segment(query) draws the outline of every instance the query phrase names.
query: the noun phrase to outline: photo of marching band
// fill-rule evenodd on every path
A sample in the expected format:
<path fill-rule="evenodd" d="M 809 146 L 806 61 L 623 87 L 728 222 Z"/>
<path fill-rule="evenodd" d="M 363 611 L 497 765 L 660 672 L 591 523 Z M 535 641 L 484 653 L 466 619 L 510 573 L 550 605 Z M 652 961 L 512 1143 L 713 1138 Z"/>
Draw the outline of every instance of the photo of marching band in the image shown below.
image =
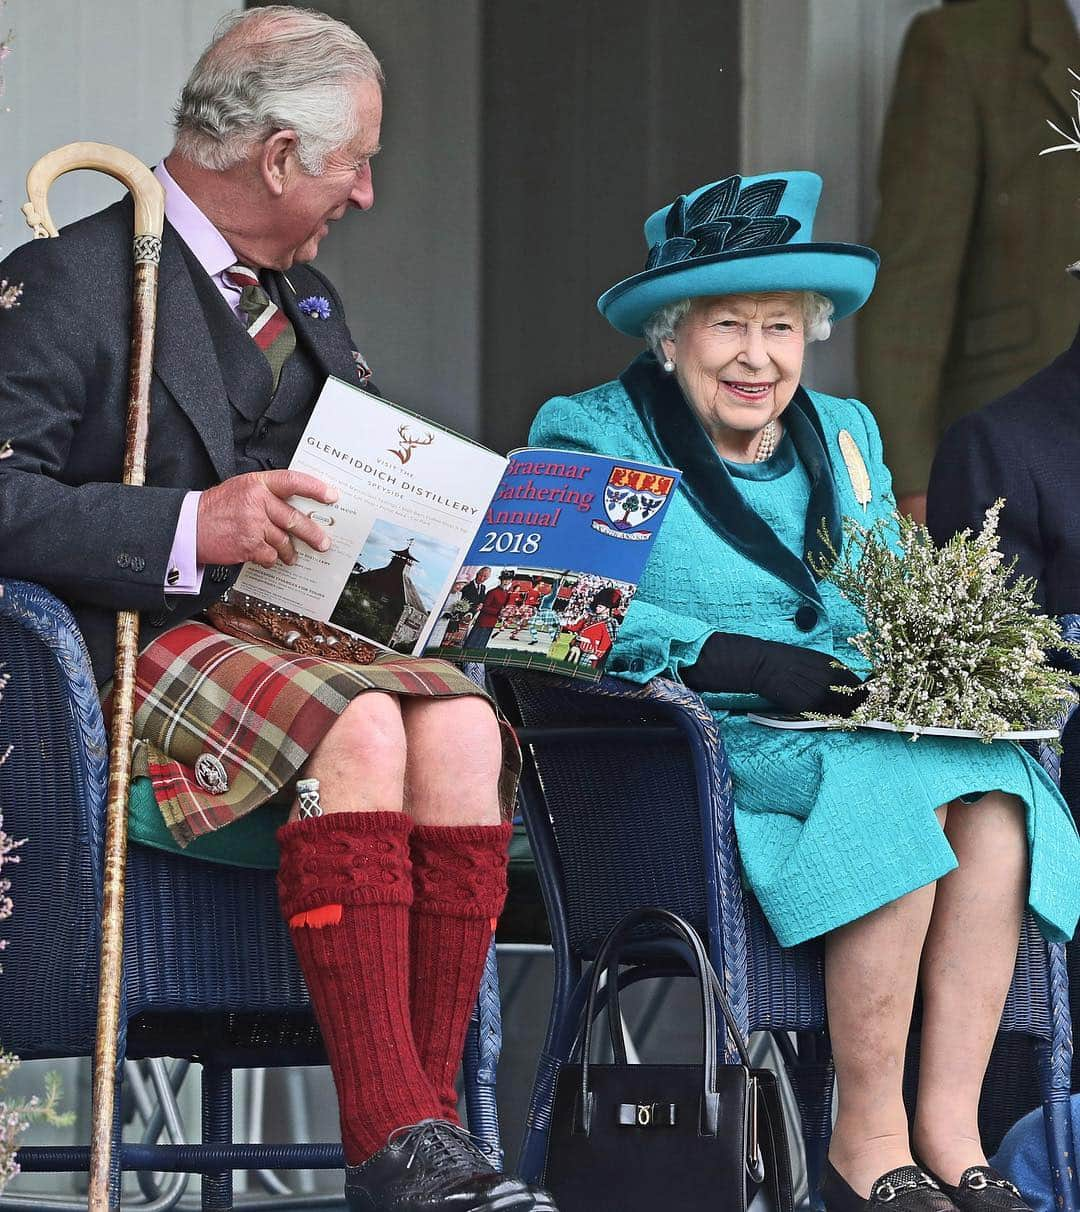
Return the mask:
<path fill-rule="evenodd" d="M 482 660 L 496 649 L 504 662 L 571 672 L 587 670 L 601 673 L 636 587 L 594 574 L 566 570 L 532 569 L 471 565 L 463 567 L 425 648 L 428 653 Z"/>

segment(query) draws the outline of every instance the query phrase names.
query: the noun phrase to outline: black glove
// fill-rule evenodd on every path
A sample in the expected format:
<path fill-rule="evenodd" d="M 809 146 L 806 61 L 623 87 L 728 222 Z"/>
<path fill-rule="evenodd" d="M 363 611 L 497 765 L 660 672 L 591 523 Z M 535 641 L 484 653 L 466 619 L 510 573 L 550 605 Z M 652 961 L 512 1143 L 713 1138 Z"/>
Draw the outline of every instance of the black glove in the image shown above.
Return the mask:
<path fill-rule="evenodd" d="M 828 654 L 812 649 L 728 633 L 714 633 L 706 641 L 696 662 L 681 671 L 682 681 L 691 688 L 700 691 L 751 693 L 767 699 L 785 713 L 816 712 L 847 717 L 866 699 L 865 688 L 851 696 L 831 690 L 833 686 L 863 688 L 862 678 Z"/>

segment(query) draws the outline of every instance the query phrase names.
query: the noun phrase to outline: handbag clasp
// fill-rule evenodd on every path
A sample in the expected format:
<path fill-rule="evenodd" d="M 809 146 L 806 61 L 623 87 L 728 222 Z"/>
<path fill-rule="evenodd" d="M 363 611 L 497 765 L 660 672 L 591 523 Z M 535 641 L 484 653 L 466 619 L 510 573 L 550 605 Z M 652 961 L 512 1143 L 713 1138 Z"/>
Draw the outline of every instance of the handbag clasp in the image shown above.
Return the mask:
<path fill-rule="evenodd" d="M 635 1127 L 646 1129 L 675 1127 L 676 1121 L 676 1104 L 649 1103 L 645 1104 L 633 1104 L 625 1103 L 618 1106 L 618 1124 L 623 1127 Z"/>

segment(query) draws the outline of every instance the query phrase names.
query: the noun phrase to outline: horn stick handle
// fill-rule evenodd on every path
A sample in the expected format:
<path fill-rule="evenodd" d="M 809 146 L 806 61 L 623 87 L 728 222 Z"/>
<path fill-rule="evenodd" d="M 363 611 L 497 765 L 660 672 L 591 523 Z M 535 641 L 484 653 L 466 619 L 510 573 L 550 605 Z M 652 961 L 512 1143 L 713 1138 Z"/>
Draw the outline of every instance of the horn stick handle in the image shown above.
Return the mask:
<path fill-rule="evenodd" d="M 106 811 L 97 1026 L 93 1065 L 91 1148 L 88 1200 L 89 1212 L 109 1212 L 111 1190 L 119 1191 L 119 1172 L 112 1152 L 119 1035 L 127 1026 L 120 1024 L 128 801 L 130 791 L 136 662 L 138 653 L 139 615 L 133 610 L 118 611 Z M 134 260 L 129 381 L 123 483 L 140 486 L 145 480 L 149 422 L 149 401 L 155 337 L 158 273 L 164 217 L 164 189 L 146 165 L 124 150 L 100 143 L 75 142 L 48 153 L 34 164 L 27 175 L 28 202 L 21 208 L 36 237 L 59 236 L 47 206 L 47 190 L 60 175 L 76 169 L 98 170 L 122 182 L 131 192 L 135 206 L 133 250 Z"/>
<path fill-rule="evenodd" d="M 136 207 L 134 234 L 161 237 L 164 219 L 164 189 L 146 165 L 130 153 L 114 146 L 93 142 L 73 142 L 46 154 L 35 163 L 27 174 L 27 201 L 21 209 L 36 238 L 59 235 L 47 207 L 47 192 L 58 176 L 77 169 L 97 170 L 118 180 L 131 191 Z"/>

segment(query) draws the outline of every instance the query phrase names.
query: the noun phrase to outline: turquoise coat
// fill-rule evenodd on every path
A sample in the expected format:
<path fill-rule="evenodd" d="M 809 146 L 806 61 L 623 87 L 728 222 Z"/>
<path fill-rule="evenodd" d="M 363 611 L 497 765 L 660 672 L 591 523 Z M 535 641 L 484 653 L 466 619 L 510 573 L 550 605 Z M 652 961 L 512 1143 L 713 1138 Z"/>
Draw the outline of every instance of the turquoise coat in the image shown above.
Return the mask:
<path fill-rule="evenodd" d="M 713 631 L 735 632 L 818 649 L 865 673 L 867 667 L 847 638 L 864 629 L 862 617 L 830 584 L 818 581 L 803 556 L 822 550 L 818 535 L 822 522 L 838 547 L 844 514 L 868 524 L 894 510 L 891 486 L 875 421 L 862 403 L 799 389 L 784 415 L 786 439 L 768 464 L 731 468 L 718 456 L 676 385 L 646 353 L 616 380 L 573 397 L 555 397 L 542 407 L 530 431 L 530 444 L 662 462 L 685 473 L 610 657 L 608 671 L 639 683 L 659 675 L 678 679 Z M 788 946 L 825 933 L 949 872 L 958 863 L 934 813 L 941 804 L 998 789 L 1018 796 L 1026 805 L 1031 870 L 1029 903 L 1045 935 L 1055 940 L 1071 937 L 1080 913 L 1080 841 L 1067 806 L 1038 763 L 1013 744 L 922 737 L 916 742 L 891 733 L 781 732 L 754 725 L 740 712 L 767 705 L 751 695 L 707 694 L 705 700 L 719 721 L 735 785 L 735 822 L 745 874 L 782 945 Z M 871 477 L 872 501 L 860 505 L 838 443 L 844 430 L 855 440 Z"/>

